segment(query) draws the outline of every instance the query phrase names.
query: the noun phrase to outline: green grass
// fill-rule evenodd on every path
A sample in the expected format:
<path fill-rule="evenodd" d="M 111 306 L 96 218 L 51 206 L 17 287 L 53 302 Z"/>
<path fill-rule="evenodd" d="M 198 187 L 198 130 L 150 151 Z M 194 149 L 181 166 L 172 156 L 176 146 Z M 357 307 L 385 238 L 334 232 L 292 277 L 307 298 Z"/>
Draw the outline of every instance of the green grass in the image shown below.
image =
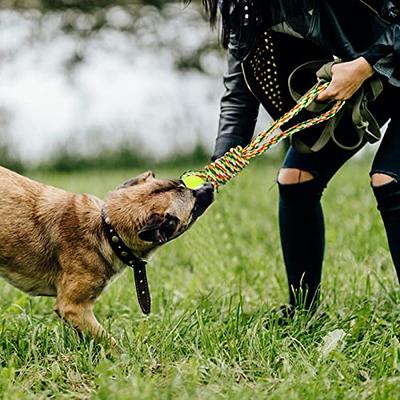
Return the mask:
<path fill-rule="evenodd" d="M 186 235 L 160 250 L 151 261 L 148 273 L 153 299 L 153 313 L 147 317 L 142 315 L 137 304 L 132 274 L 129 270 L 104 293 L 96 305 L 96 316 L 120 342 L 122 354 L 111 354 L 106 344 L 78 338 L 73 330 L 63 325 L 52 312 L 53 299 L 29 297 L 1 281 L 0 313 L 0 397 L 7 399 L 231 399 L 400 399 L 400 385 L 400 292 L 387 248 L 385 236 L 369 185 L 367 163 L 353 163 L 335 178 L 324 197 L 327 231 L 327 244 L 321 308 L 329 317 L 313 324 L 300 315 L 287 327 L 272 326 L 267 332 L 262 323 L 270 314 L 271 309 L 286 301 L 286 285 L 278 238 L 277 215 L 277 191 L 274 182 L 277 166 L 261 161 L 253 165 L 222 190 L 212 208 Z M 120 182 L 139 171 L 98 172 L 35 175 L 36 179 L 74 191 L 90 192 L 102 196 Z M 345 339 L 329 352 L 323 350 L 324 338 L 336 329 L 346 332 Z M 161 170 L 157 175 L 178 176 L 181 171 Z"/>

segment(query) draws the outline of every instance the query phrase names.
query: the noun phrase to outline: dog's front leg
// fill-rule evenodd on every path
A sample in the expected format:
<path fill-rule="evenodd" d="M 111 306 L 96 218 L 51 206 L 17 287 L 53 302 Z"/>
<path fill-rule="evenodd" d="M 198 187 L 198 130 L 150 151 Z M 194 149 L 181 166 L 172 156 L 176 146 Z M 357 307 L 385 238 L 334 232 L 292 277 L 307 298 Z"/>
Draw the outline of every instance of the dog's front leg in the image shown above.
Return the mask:
<path fill-rule="evenodd" d="M 80 303 L 82 304 L 67 303 L 63 300 L 57 299 L 57 302 L 54 308 L 54 310 L 60 318 L 67 322 L 80 332 L 89 332 L 94 337 L 105 337 L 109 338 L 111 345 L 114 346 L 117 344 L 114 338 L 108 335 L 104 328 L 98 322 L 93 312 L 94 303 Z"/>
<path fill-rule="evenodd" d="M 88 332 L 94 337 L 105 337 L 109 339 L 112 346 L 116 346 L 116 341 L 108 334 L 97 320 L 93 312 L 94 304 L 97 298 L 104 288 L 106 281 L 93 272 L 97 270 L 90 271 L 89 266 L 84 266 L 78 269 L 83 263 L 78 263 L 63 265 L 67 273 L 60 275 L 57 285 L 57 299 L 54 309 L 59 316 L 81 332 Z"/>
<path fill-rule="evenodd" d="M 112 346 L 114 347 L 117 343 L 114 338 L 109 335 L 97 320 L 93 312 L 94 303 L 84 303 L 76 304 L 68 302 L 58 298 L 54 309 L 58 316 L 70 324 L 80 332 L 89 332 L 94 337 L 105 337 L 109 339 Z"/>

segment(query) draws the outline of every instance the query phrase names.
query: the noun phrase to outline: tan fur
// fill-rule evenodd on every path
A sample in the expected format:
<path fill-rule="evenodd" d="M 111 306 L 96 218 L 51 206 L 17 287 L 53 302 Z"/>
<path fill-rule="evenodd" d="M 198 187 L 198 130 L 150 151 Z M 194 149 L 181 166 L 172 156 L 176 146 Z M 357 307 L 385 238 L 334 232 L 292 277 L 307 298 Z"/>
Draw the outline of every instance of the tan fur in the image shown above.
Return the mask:
<path fill-rule="evenodd" d="M 150 216 L 155 213 L 162 216 L 171 215 L 178 218 L 180 222 L 171 240 L 186 230 L 190 225 L 192 212 L 196 201 L 192 191 L 182 187 L 179 182 L 155 179 L 151 172 L 146 173 L 135 179 L 127 182 L 108 195 L 105 202 L 94 196 L 86 194 L 75 194 L 37 182 L 0 167 L 0 188 L 1 192 L 0 209 L 0 276 L 19 289 L 31 295 L 56 296 L 55 310 L 58 315 L 69 322 L 80 331 L 88 331 L 95 336 L 104 334 L 104 330 L 93 314 L 94 303 L 112 277 L 126 268 L 116 257 L 106 239 L 102 229 L 100 211 L 104 204 L 113 225 L 120 236 L 136 255 L 146 257 L 159 244 L 141 240 L 138 235 Z"/>

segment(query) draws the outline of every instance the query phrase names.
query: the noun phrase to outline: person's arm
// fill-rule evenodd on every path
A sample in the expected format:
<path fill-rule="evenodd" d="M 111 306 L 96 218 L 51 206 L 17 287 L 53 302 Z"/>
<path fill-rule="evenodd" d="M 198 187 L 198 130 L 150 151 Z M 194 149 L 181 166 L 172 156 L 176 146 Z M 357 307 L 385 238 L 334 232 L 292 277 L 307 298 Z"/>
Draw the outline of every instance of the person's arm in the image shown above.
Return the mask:
<path fill-rule="evenodd" d="M 212 158 L 213 161 L 220 157 L 231 148 L 240 145 L 244 147 L 251 141 L 254 131 L 259 109 L 259 103 L 247 87 L 241 67 L 241 62 L 234 57 L 229 51 L 228 53 L 228 70 L 224 77 L 225 92 L 220 103 L 220 115 L 218 133 Z"/>
<path fill-rule="evenodd" d="M 347 100 L 360 88 L 364 81 L 370 77 L 375 71 L 387 78 L 389 82 L 395 86 L 400 87 L 400 26 L 397 22 L 388 27 L 379 39 L 362 54 L 362 56 L 352 61 L 336 64 L 332 67 L 332 81 L 329 87 L 318 96 L 317 100 L 321 101 L 332 100 Z"/>
<path fill-rule="evenodd" d="M 397 18 L 397 22 L 391 24 L 382 35 L 377 42 L 372 45 L 363 55 L 376 72 L 384 76 L 393 85 L 400 88 L 400 23 Z"/>

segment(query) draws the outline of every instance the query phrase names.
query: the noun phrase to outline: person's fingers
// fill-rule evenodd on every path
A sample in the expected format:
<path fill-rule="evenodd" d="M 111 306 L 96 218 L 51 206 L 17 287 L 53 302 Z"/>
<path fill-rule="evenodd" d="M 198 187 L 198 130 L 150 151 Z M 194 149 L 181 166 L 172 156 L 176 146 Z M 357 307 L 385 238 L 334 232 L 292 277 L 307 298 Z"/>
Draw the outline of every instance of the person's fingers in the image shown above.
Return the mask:
<path fill-rule="evenodd" d="M 326 93 L 328 89 L 325 90 L 318 95 L 316 99 L 317 102 L 322 102 L 326 101 L 329 97 L 328 98 L 329 94 L 328 92 L 328 96 Z"/>
<path fill-rule="evenodd" d="M 333 86 L 332 85 L 333 84 L 329 85 L 327 89 L 326 89 L 317 96 L 316 100 L 320 102 L 322 102 L 334 99 L 336 95 L 337 94 L 335 89 L 331 87 Z"/>

